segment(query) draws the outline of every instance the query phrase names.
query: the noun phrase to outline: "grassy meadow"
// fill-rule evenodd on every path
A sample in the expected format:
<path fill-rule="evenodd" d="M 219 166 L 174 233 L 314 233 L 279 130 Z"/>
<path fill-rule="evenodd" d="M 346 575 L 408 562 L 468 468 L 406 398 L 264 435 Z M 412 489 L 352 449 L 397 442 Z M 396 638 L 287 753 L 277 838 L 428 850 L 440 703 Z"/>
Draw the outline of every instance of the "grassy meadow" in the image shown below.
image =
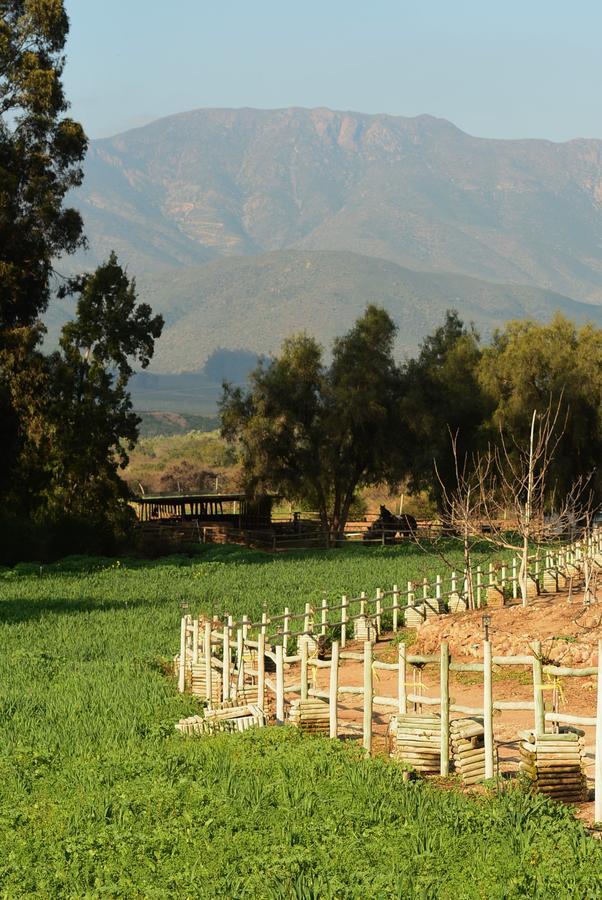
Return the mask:
<path fill-rule="evenodd" d="M 442 567 L 409 545 L 395 548 L 350 548 L 329 553 L 308 551 L 278 557 L 231 547 L 204 547 L 195 555 L 152 561 L 69 559 L 43 568 L 27 563 L 0 573 L 0 897 L 248 898 L 521 898 L 598 897 L 602 891 L 602 853 L 566 809 L 518 791 L 474 800 L 433 786 L 404 783 L 399 769 L 386 760 L 361 760 L 356 749 L 320 739 L 302 738 L 288 728 L 231 736 L 185 740 L 173 732 L 174 721 L 199 709 L 195 700 L 178 695 L 162 664 L 177 650 L 180 602 L 185 599 L 193 610 L 257 614 L 265 601 L 273 611 L 320 601 L 324 589 L 333 597 L 405 582 Z"/>

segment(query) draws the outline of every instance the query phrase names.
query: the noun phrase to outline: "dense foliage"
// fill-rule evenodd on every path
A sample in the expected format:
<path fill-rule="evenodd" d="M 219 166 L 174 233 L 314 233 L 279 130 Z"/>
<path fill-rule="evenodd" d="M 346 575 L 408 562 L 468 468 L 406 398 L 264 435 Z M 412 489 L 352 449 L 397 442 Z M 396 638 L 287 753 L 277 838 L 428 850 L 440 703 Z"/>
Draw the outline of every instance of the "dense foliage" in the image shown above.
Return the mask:
<path fill-rule="evenodd" d="M 241 610 L 248 595 L 299 606 L 301 591 L 326 586 L 342 566 L 349 589 L 416 575 L 423 557 L 409 561 L 409 548 L 350 554 L 335 567 L 327 554 L 304 554 L 302 559 L 282 559 L 226 548 L 210 548 L 197 560 L 167 559 L 150 564 L 74 559 L 46 568 L 23 566 L 0 573 L 0 895 L 5 896 L 97 897 L 410 898 L 595 898 L 602 889 L 601 849 L 564 807 L 519 793 L 473 799 L 425 785 L 404 783 L 398 767 L 383 760 L 364 761 L 355 750 L 321 739 L 302 739 L 288 728 L 189 741 L 174 734 L 173 722 L 197 709 L 191 698 L 179 696 L 160 664 L 176 650 L 181 597 L 209 609 L 209 598 L 226 597 Z"/>
<path fill-rule="evenodd" d="M 590 325 L 579 328 L 559 314 L 547 326 L 532 321 L 510 322 L 485 346 L 472 326 L 467 327 L 453 310 L 447 312 L 443 324 L 425 339 L 416 357 L 397 367 L 392 357 L 392 344 L 395 327 L 385 311 L 370 305 L 348 334 L 334 342 L 331 367 L 324 366 L 320 345 L 305 334 L 285 341 L 280 354 L 252 373 L 250 390 L 226 386 L 222 404 L 222 433 L 239 446 L 248 489 L 271 488 L 291 499 L 304 500 L 321 511 L 324 528 L 341 530 L 357 487 L 383 482 L 392 487 L 403 477 L 412 491 L 426 490 L 441 508 L 443 491 L 456 487 L 456 462 L 451 444 L 455 444 L 460 469 L 469 473 L 478 453 L 501 443 L 511 447 L 527 443 L 533 410 L 558 409 L 558 424 L 553 440 L 560 439 L 546 485 L 546 503 L 559 502 L 579 478 L 589 483 L 599 501 L 602 495 L 602 477 L 596 472 L 602 450 L 602 330 Z"/>
<path fill-rule="evenodd" d="M 223 436 L 239 445 L 247 486 L 252 491 L 271 489 L 292 500 L 304 500 L 318 511 L 323 528 L 337 535 L 343 531 L 358 486 L 395 481 L 399 474 L 398 463 L 403 435 L 398 409 L 400 371 L 393 358 L 393 344 L 396 328 L 388 314 L 375 306 L 369 306 L 349 332 L 334 342 L 330 366 L 324 364 L 322 349 L 314 338 L 302 334 L 285 341 L 280 356 L 260 365 L 251 375 L 249 391 L 226 385 L 221 405 Z"/>
<path fill-rule="evenodd" d="M 81 126 L 64 115 L 69 107 L 62 88 L 63 53 L 68 31 L 68 20 L 62 0 L 4 0 L 0 5 L 0 543 L 6 535 L 24 547 L 21 555 L 56 552 L 55 539 L 66 548 L 107 549 L 122 532 L 128 516 L 116 467 L 127 464 L 126 448 L 137 438 L 137 417 L 132 413 L 127 384 L 132 372 L 130 360 L 147 367 L 163 321 L 137 300 L 134 282 L 129 280 L 114 255 L 94 273 L 63 284 L 59 292 L 78 296 L 76 317 L 63 328 L 59 352 L 46 356 L 39 346 L 45 329 L 39 320 L 53 294 L 54 260 L 84 244 L 80 213 L 64 205 L 68 191 L 80 184 L 87 142 Z M 0 550 L 0 560 L 12 555 Z"/>

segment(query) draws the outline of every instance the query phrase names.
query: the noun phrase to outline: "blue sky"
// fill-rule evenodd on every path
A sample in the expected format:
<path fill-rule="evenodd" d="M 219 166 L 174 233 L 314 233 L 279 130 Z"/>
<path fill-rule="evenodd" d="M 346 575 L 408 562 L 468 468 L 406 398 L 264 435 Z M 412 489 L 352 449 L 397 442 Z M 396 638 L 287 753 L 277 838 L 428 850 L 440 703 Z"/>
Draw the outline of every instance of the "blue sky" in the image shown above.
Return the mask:
<path fill-rule="evenodd" d="M 473 135 L 507 138 L 538 137 L 559 141 L 577 137 L 602 137 L 602 3 L 585 0 L 415 0 L 346 0 L 302 0 L 170 0 L 65 0 L 71 23 L 65 81 L 74 114 L 92 138 L 113 134 L 161 116 L 200 107 L 258 107 L 317 106 L 413 116 L 424 112 L 446 118 Z"/>

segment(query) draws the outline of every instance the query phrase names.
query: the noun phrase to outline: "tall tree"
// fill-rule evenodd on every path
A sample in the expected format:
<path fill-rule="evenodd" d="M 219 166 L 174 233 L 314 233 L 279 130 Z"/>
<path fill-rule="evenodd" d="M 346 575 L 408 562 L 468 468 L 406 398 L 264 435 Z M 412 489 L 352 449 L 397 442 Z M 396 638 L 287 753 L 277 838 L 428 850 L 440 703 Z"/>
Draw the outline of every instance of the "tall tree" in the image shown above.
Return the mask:
<path fill-rule="evenodd" d="M 50 475 L 45 492 L 47 505 L 66 515 L 94 515 L 111 506 L 111 501 L 127 493 L 124 483 L 117 477 L 117 470 L 127 465 L 128 453 L 137 439 L 140 419 L 133 411 L 127 387 L 133 372 L 132 363 L 136 360 L 143 369 L 147 367 L 153 354 L 155 341 L 161 334 L 163 318 L 153 314 L 149 305 L 137 302 L 135 282 L 129 280 L 113 253 L 109 259 L 92 274 L 75 279 L 69 285 L 70 292 L 79 295 L 75 319 L 63 327 L 59 350 L 48 358 L 49 398 L 48 410 L 49 436 L 44 448 L 46 459 L 43 465 Z"/>
<path fill-rule="evenodd" d="M 228 440 L 239 443 L 248 489 L 252 491 L 272 489 L 289 498 L 307 501 L 319 511 L 322 527 L 337 537 L 343 530 L 358 486 L 396 480 L 403 468 L 403 431 L 399 414 L 400 373 L 393 358 L 394 324 L 385 311 L 371 304 L 348 333 L 334 342 L 330 367 L 324 364 L 321 348 L 314 339 L 303 334 L 285 341 L 279 356 L 259 366 L 252 376 L 249 391 L 226 385 L 221 403 L 222 433 Z"/>
<path fill-rule="evenodd" d="M 407 363 L 404 375 L 405 390 L 401 403 L 402 414 L 410 430 L 412 441 L 410 490 L 427 490 L 441 508 L 444 488 L 451 490 L 455 484 L 457 463 L 466 473 L 466 465 L 474 451 L 487 442 L 485 424 L 494 405 L 486 396 L 479 382 L 479 366 L 482 352 L 478 334 L 472 326 L 466 327 L 455 310 L 448 310 L 442 325 L 424 340 L 417 357 Z M 438 478 L 434 477 L 434 462 L 436 462 Z M 450 444 L 450 433 L 456 437 Z"/>
<path fill-rule="evenodd" d="M 0 0 L 0 329 L 32 325 L 48 303 L 52 258 L 74 251 L 82 242 L 82 222 L 78 211 L 62 206 L 67 192 L 82 181 L 81 163 L 85 154 L 87 142 L 81 126 L 64 115 L 68 107 L 61 81 L 64 63 L 63 51 L 68 31 L 68 19 L 61 0 Z"/>
<path fill-rule="evenodd" d="M 36 348 L 44 331 L 37 317 L 45 310 L 49 299 L 53 258 L 76 249 L 83 242 L 80 213 L 62 205 L 68 191 L 82 181 L 81 163 L 88 145 L 82 127 L 64 115 L 68 107 L 61 83 L 68 23 L 62 0 L 0 0 L 0 437 L 0 494 L 27 502 L 32 485 L 27 476 L 32 447 L 39 443 L 44 393 L 44 365 Z M 14 477 L 18 467 L 21 477 Z"/>
<path fill-rule="evenodd" d="M 566 423 L 551 464 L 549 484 L 554 484 L 561 494 L 567 493 L 576 477 L 586 478 L 598 468 L 602 453 L 602 330 L 589 324 L 580 328 L 558 313 L 550 323 L 543 324 L 528 320 L 509 322 L 504 329 L 496 332 L 490 345 L 485 348 L 479 368 L 479 381 L 493 403 L 492 424 L 495 431 L 501 428 L 509 444 L 513 441 L 527 442 L 530 434 L 532 411 L 560 405 L 561 417 Z M 591 482 L 599 498 L 602 494 L 602 480 L 599 471 Z"/>

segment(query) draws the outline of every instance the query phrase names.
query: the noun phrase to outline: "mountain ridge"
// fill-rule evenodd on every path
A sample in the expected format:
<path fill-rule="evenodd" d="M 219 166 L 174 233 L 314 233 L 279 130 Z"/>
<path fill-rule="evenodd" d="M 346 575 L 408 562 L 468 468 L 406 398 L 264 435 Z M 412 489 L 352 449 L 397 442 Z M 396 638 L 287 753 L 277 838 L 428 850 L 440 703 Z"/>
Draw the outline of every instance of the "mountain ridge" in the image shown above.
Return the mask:
<path fill-rule="evenodd" d="M 492 281 L 537 285 L 589 303 L 602 302 L 602 140 L 581 137 L 560 143 L 534 138 L 511 140 L 472 137 L 447 120 L 427 115 L 408 117 L 293 107 L 276 110 L 247 109 L 201 109 L 169 116 L 91 144 L 84 186 L 74 195 L 83 212 L 91 247 L 90 264 L 100 261 L 114 246 L 133 270 L 154 270 L 199 264 L 218 258 L 290 249 L 350 251 L 389 260 L 410 268 L 457 273 Z"/>

